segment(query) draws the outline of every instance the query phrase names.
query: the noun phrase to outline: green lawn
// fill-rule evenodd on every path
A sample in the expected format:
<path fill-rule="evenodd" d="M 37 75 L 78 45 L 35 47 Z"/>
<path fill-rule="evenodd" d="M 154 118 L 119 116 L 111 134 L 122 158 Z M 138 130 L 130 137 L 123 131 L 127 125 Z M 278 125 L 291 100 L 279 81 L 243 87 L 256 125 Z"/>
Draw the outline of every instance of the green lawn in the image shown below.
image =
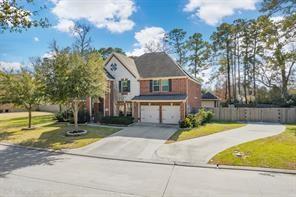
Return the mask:
<path fill-rule="evenodd" d="M 99 140 L 116 132 L 120 129 L 101 127 L 80 126 L 80 128 L 88 130 L 88 133 L 85 135 L 77 137 L 66 137 L 65 134 L 66 131 L 73 129 L 73 126 L 69 126 L 65 123 L 54 123 L 54 118 L 53 114 L 49 115 L 36 116 L 32 118 L 32 122 L 35 127 L 37 124 L 37 128 L 33 130 L 23 130 L 21 129 L 27 125 L 27 117 L 21 117 L 18 115 L 16 115 L 17 119 L 12 116 L 8 119 L 7 116 L 0 116 L 0 142 L 7 142 L 22 145 L 56 149 L 78 148 L 89 144 Z"/>
<path fill-rule="evenodd" d="M 201 126 L 197 128 L 187 129 L 181 129 L 176 132 L 168 139 L 166 143 L 172 143 L 174 142 L 186 140 L 203 136 L 209 135 L 220 132 L 240 127 L 245 126 L 245 124 L 234 122 L 216 122 L 212 123 L 209 123 L 204 126 Z"/>
<path fill-rule="evenodd" d="M 244 143 L 240 145 L 230 148 L 218 154 L 211 159 L 209 163 L 215 164 L 234 165 L 242 166 L 263 167 L 270 168 L 291 169 L 296 170 L 296 124 L 286 125 L 286 130 L 282 133 L 278 135 L 257 140 L 250 142 Z"/>

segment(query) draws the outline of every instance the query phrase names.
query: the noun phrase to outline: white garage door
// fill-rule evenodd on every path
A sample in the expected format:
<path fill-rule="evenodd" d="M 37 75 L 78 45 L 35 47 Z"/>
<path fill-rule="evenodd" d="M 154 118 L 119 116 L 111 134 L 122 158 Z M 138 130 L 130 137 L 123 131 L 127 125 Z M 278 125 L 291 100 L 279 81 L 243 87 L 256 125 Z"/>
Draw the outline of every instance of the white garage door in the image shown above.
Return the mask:
<path fill-rule="evenodd" d="M 168 124 L 178 124 L 178 123 L 180 119 L 180 106 L 162 106 L 162 122 Z"/>
<path fill-rule="evenodd" d="M 158 123 L 159 123 L 159 106 L 141 106 L 141 122 Z"/>

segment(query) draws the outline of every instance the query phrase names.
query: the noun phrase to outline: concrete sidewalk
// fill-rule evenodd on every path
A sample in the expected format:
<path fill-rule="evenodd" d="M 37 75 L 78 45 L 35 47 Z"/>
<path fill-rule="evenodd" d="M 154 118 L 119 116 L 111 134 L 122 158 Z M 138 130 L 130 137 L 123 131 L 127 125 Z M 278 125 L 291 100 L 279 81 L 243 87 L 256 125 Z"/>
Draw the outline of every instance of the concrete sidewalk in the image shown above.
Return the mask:
<path fill-rule="evenodd" d="M 279 124 L 265 123 L 251 123 L 246 126 L 240 128 L 234 129 L 219 133 L 201 137 L 189 140 L 178 142 L 171 144 L 162 144 L 156 152 L 156 158 L 172 161 L 191 163 L 195 163 L 206 164 L 213 156 L 222 151 L 233 146 L 246 142 L 278 134 L 285 130 L 285 126 Z"/>

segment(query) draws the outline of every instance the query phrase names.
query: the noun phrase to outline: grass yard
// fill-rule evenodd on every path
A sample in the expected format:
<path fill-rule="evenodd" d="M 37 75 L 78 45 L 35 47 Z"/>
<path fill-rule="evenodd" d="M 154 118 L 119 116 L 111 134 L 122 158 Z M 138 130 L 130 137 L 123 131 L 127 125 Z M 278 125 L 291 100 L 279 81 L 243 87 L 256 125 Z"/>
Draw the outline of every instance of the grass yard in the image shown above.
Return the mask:
<path fill-rule="evenodd" d="M 187 129 L 180 129 L 176 132 L 168 139 L 166 143 L 174 143 L 174 142 L 186 140 L 203 136 L 210 135 L 216 133 L 221 132 L 240 127 L 245 126 L 245 124 L 234 122 L 212 122 L 214 123 L 209 123 L 204 126 L 201 126 L 197 128 Z"/>
<path fill-rule="evenodd" d="M 23 127 L 26 127 L 27 123 L 27 117 L 22 117 L 16 113 L 16 119 L 10 113 L 9 118 L 6 116 L 0 116 L 0 142 L 7 142 L 22 145 L 39 147 L 43 148 L 62 149 L 78 148 L 89 144 L 99 140 L 116 132 L 120 129 L 112 128 L 100 127 L 80 126 L 80 128 L 88 130 L 88 133 L 85 135 L 77 137 L 66 137 L 65 132 L 72 129 L 74 126 L 69 126 L 65 123 L 54 123 L 54 114 L 45 114 L 33 117 L 32 120 L 33 125 L 38 127 L 33 130 L 22 130 Z"/>
<path fill-rule="evenodd" d="M 286 130 L 282 133 L 278 135 L 257 140 L 241 144 L 228 149 L 218 154 L 211 159 L 209 163 L 215 164 L 234 165 L 240 166 L 263 167 L 270 168 L 289 169 L 296 170 L 296 124 L 286 125 Z"/>
<path fill-rule="evenodd" d="M 28 113 L 26 112 L 15 112 L 13 113 L 4 113 L 0 114 L 0 128 L 1 130 L 11 128 L 20 127 L 27 127 L 28 123 Z M 32 112 L 32 124 L 33 126 L 36 125 L 48 123 L 56 121 L 54 119 L 54 115 L 53 113 L 41 112 Z"/>

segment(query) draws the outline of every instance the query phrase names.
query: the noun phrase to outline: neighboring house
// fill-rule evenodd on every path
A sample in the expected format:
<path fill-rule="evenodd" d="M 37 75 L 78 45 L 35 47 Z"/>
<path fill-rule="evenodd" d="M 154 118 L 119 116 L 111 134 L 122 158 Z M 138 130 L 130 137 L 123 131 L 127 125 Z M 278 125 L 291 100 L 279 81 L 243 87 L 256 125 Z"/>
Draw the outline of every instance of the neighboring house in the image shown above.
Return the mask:
<path fill-rule="evenodd" d="M 136 121 L 143 122 L 176 124 L 181 120 L 185 118 L 186 114 L 197 111 L 201 106 L 201 84 L 193 78 L 182 69 L 170 56 L 163 52 L 157 52 L 153 53 L 146 53 L 141 56 L 132 58 L 118 53 L 114 53 L 105 61 L 106 76 L 108 80 L 108 92 L 105 97 L 93 102 L 89 97 L 86 104 L 89 111 L 93 113 L 101 113 L 105 116 L 116 116 L 120 115 L 133 116 Z"/>
<path fill-rule="evenodd" d="M 202 107 L 207 108 L 212 108 L 219 107 L 220 103 L 220 99 L 215 95 L 210 92 L 206 92 L 206 93 L 202 95 L 201 104 Z"/>

